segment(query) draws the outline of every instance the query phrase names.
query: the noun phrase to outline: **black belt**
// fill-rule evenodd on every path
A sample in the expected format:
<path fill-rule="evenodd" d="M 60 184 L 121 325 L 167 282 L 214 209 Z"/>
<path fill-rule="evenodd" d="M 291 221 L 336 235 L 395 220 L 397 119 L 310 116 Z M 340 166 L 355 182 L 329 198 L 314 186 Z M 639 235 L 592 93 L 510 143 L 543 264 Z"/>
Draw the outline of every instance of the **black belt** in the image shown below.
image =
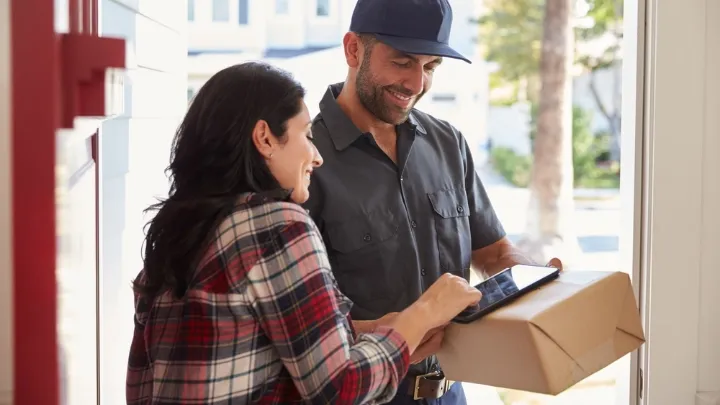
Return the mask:
<path fill-rule="evenodd" d="M 453 381 L 446 379 L 444 375 L 441 371 L 435 371 L 431 373 L 406 377 L 408 381 L 408 395 L 412 395 L 414 400 L 427 399 L 437 399 L 442 397 L 447 392 L 448 392 L 453 383 Z"/>

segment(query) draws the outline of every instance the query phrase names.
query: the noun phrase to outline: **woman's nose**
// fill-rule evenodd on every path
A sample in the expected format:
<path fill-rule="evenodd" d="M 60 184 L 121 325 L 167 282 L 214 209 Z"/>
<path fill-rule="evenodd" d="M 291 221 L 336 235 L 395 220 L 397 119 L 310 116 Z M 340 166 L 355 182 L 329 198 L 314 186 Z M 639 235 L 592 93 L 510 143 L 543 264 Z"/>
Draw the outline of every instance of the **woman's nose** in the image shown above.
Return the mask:
<path fill-rule="evenodd" d="M 316 167 L 320 167 L 323 163 L 324 162 L 322 157 L 317 148 L 313 148 L 315 149 L 315 152 L 313 162 L 313 166 Z"/>

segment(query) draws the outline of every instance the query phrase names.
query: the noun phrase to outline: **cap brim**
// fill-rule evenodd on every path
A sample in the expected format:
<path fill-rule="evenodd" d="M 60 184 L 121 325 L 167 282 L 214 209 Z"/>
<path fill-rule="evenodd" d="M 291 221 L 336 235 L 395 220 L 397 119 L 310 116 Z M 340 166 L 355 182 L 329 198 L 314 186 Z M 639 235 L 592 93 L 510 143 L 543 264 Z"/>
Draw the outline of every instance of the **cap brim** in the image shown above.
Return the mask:
<path fill-rule="evenodd" d="M 412 54 L 438 56 L 462 60 L 468 63 L 472 63 L 469 59 L 459 53 L 446 44 L 421 39 L 401 37 L 381 34 L 375 34 L 375 37 L 381 42 L 399 51 Z"/>

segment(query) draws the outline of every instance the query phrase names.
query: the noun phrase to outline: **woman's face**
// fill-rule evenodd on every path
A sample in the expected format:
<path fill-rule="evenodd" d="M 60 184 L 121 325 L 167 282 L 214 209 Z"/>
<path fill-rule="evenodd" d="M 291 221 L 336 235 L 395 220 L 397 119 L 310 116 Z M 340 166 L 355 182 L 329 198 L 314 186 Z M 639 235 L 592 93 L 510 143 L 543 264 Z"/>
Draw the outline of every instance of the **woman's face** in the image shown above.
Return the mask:
<path fill-rule="evenodd" d="M 299 204 L 306 202 L 309 197 L 309 187 L 312 171 L 324 162 L 312 140 L 311 121 L 307 107 L 303 101 L 300 113 L 288 120 L 285 142 L 281 144 L 276 137 L 271 137 L 272 146 L 268 153 L 261 152 L 266 158 L 268 166 L 271 172 L 283 188 L 293 190 L 291 196 L 292 200 Z"/>

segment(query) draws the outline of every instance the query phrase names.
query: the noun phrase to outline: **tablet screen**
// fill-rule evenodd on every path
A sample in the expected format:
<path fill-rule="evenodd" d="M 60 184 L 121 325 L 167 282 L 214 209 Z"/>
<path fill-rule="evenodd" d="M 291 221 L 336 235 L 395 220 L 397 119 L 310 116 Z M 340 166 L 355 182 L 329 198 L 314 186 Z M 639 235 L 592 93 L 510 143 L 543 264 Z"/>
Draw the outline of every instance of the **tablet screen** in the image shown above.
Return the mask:
<path fill-rule="evenodd" d="M 557 273 L 557 269 L 549 267 L 518 265 L 505 270 L 487 279 L 475 286 L 483 295 L 481 300 L 478 305 L 462 312 L 459 316 L 469 316 L 474 313 L 486 310 L 489 307 L 528 289 L 536 283 Z"/>

